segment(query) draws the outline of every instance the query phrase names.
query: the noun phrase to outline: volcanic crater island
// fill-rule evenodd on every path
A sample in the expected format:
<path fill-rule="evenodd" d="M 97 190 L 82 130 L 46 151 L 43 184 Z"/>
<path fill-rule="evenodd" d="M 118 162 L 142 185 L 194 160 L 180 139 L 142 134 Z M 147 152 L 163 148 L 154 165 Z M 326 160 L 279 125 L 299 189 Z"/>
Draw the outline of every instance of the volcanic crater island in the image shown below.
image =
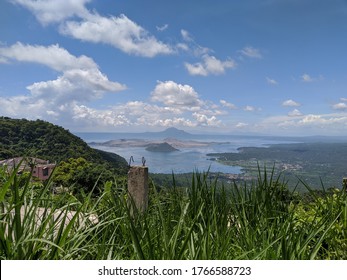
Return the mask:
<path fill-rule="evenodd" d="M 166 138 L 162 140 L 157 140 L 149 139 L 151 140 L 143 139 L 120 139 L 112 140 L 104 142 L 93 142 L 89 144 L 94 145 L 99 145 L 103 146 L 124 148 L 135 147 L 144 147 L 147 151 L 156 152 L 170 152 L 179 151 L 180 149 L 189 148 L 205 147 L 214 144 L 221 144 L 221 142 L 208 142 L 189 140 L 183 140 L 169 137 L 171 138 Z"/>

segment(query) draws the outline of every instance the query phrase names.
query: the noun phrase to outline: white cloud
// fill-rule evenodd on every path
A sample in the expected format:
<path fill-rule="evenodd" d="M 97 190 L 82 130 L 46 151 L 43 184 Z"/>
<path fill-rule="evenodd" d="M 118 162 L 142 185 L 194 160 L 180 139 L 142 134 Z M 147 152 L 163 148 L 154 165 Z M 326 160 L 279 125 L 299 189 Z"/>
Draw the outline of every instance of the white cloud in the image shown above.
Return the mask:
<path fill-rule="evenodd" d="M 292 117 L 296 117 L 304 115 L 297 109 L 294 109 L 294 110 L 288 113 L 288 116 Z"/>
<path fill-rule="evenodd" d="M 203 64 L 199 63 L 193 64 L 185 63 L 185 67 L 188 71 L 190 75 L 196 75 L 207 76 L 208 74 L 207 70 L 204 68 Z"/>
<path fill-rule="evenodd" d="M 248 105 L 245 107 L 244 106 L 244 111 L 252 112 L 257 110 L 256 109 L 256 108 L 252 106 Z"/>
<path fill-rule="evenodd" d="M 196 75 L 207 76 L 211 74 L 216 75 L 220 75 L 225 73 L 226 69 L 232 68 L 236 68 L 236 64 L 234 60 L 230 59 L 228 59 L 224 61 L 219 60 L 213 56 L 207 55 L 203 55 L 203 61 L 204 62 L 192 64 L 188 63 L 185 63 L 185 66 L 188 71 L 190 75 Z"/>
<path fill-rule="evenodd" d="M 105 110 L 99 110 L 88 107 L 84 105 L 75 105 L 73 108 L 73 119 L 82 123 L 89 127 L 97 126 L 98 128 L 110 126 L 115 127 L 141 127 L 142 129 L 145 127 L 169 127 L 173 126 L 178 127 L 214 127 L 218 127 L 221 125 L 221 121 L 214 116 L 210 116 L 210 117 L 199 112 L 193 112 L 190 116 L 176 116 L 183 112 L 177 112 L 167 107 L 162 107 L 140 101 L 131 101 L 124 104 L 118 105 Z"/>
<path fill-rule="evenodd" d="M 57 45 L 43 46 L 37 45 L 25 45 L 19 42 L 9 47 L 0 47 L 0 56 L 8 62 L 10 60 L 15 60 L 21 62 L 38 63 L 46 66 L 57 71 L 65 71 L 72 68 L 87 69 L 94 68 L 98 67 L 96 63 L 90 58 L 82 55 L 83 56 L 77 57 L 72 55 L 66 50 L 62 48 Z"/>
<path fill-rule="evenodd" d="M 290 99 L 285 101 L 282 103 L 282 106 L 289 107 L 297 107 L 301 106 L 301 104 L 293 100 Z"/>
<path fill-rule="evenodd" d="M 340 110 L 347 110 L 347 103 L 343 102 L 341 102 L 333 105 L 333 109 Z"/>
<path fill-rule="evenodd" d="M 302 75 L 301 78 L 302 81 L 305 82 L 310 83 L 308 82 L 313 82 L 314 80 L 310 75 L 305 73 L 305 74 Z"/>
<path fill-rule="evenodd" d="M 174 107 L 164 106 L 163 107 L 156 105 L 147 103 L 140 101 L 130 101 L 126 103 L 112 107 L 112 109 L 118 112 L 118 113 L 134 117 L 149 116 L 152 120 L 156 120 L 165 117 L 165 118 L 169 117 L 173 115 L 178 115 L 183 114 L 181 110 Z"/>
<path fill-rule="evenodd" d="M 332 107 L 333 109 L 343 111 L 347 110 L 347 98 L 340 98 L 340 101 L 342 101 L 338 103 L 333 105 Z"/>
<path fill-rule="evenodd" d="M 96 110 L 88 107 L 84 105 L 75 105 L 73 108 L 73 119 L 89 123 L 89 125 L 114 126 L 112 127 L 119 126 L 126 126 L 131 124 L 127 117 L 115 111 L 111 110 Z"/>
<path fill-rule="evenodd" d="M 260 50 L 254 48 L 250 46 L 248 46 L 239 51 L 242 55 L 250 58 L 255 58 L 259 59 L 262 58 L 262 54 L 261 54 Z"/>
<path fill-rule="evenodd" d="M 198 93 L 191 86 L 187 85 L 178 84 L 172 81 L 167 81 L 163 82 L 159 81 L 151 94 L 151 101 L 163 103 L 164 105 L 171 106 L 179 108 L 183 110 L 196 110 L 196 108 L 200 108 L 204 103 L 199 99 Z"/>
<path fill-rule="evenodd" d="M 235 105 L 224 100 L 220 100 L 221 105 L 224 107 L 226 107 L 230 109 L 237 109 L 236 105 Z"/>
<path fill-rule="evenodd" d="M 240 122 L 238 123 L 237 123 L 235 127 L 241 129 L 239 128 L 244 128 L 248 126 L 248 124 L 246 123 Z"/>
<path fill-rule="evenodd" d="M 171 54 L 175 52 L 172 47 L 164 43 L 159 41 L 146 30 L 142 27 L 134 22 L 124 15 L 105 17 L 99 15 L 95 12 L 91 12 L 84 6 L 92 0 L 68 0 L 64 1 L 58 0 L 13 0 L 13 2 L 22 5 L 31 11 L 42 24 L 55 23 L 59 23 L 59 30 L 62 34 L 70 36 L 74 38 L 95 43 L 99 43 L 108 44 L 123 51 L 128 54 L 132 54 L 147 57 L 153 57 L 160 54 Z M 74 15 L 76 17 L 69 21 Z"/>
<path fill-rule="evenodd" d="M 209 117 L 203 114 L 202 114 L 195 112 L 192 115 L 197 121 L 200 127 L 201 126 L 207 126 L 218 127 L 221 125 L 221 121 L 219 120 L 214 116 Z"/>
<path fill-rule="evenodd" d="M 167 30 L 169 26 L 168 24 L 164 24 L 163 26 L 156 26 L 157 31 L 161 32 Z"/>
<path fill-rule="evenodd" d="M 77 57 L 71 54 L 66 50 L 57 45 L 43 46 L 24 45 L 21 43 L 17 43 L 9 47 L 4 47 L 0 48 L 0 56 L 4 57 L 10 61 L 27 62 L 41 64 L 63 73 L 55 80 L 37 82 L 26 87 L 31 92 L 32 97 L 45 99 L 52 104 L 60 105 L 66 102 L 79 101 L 89 101 L 94 98 L 99 98 L 103 92 L 118 92 L 127 88 L 119 83 L 110 81 L 105 74 L 101 73 L 96 63 L 91 58 L 84 56 Z"/>
<path fill-rule="evenodd" d="M 41 24 L 45 25 L 51 23 L 55 23 L 60 22 L 65 19 L 74 16 L 83 16 L 89 13 L 85 7 L 86 2 L 87 3 L 92 1 L 90 0 L 38 0 L 10 0 L 11 2 L 22 5 L 31 11 L 36 17 Z"/>
<path fill-rule="evenodd" d="M 190 34 L 187 30 L 182 29 L 181 31 L 181 35 L 184 41 L 188 41 L 189 42 L 193 41 L 193 39 Z"/>
<path fill-rule="evenodd" d="M 110 17 L 108 18 L 97 15 L 92 15 L 80 22 L 78 21 L 67 21 L 61 26 L 60 30 L 63 34 L 72 36 L 74 38 L 95 43 L 102 43 L 109 44 L 121 50 L 125 53 L 148 57 L 153 57 L 160 54 L 169 54 L 173 53 L 173 49 L 169 46 L 159 41 L 153 36 L 149 34 L 146 30 L 128 18 L 124 15 L 120 15 L 119 17 Z"/>
<path fill-rule="evenodd" d="M 145 118 L 144 117 L 137 120 L 139 121 L 138 123 L 142 125 L 156 126 L 167 127 L 196 127 L 198 124 L 188 119 L 175 117 L 174 118 L 158 119 L 154 120 L 150 122 Z"/>
<path fill-rule="evenodd" d="M 321 75 L 317 77 L 313 77 L 306 73 L 304 73 L 301 77 L 301 81 L 306 83 L 310 83 L 319 81 L 324 80 L 324 77 Z"/>
<path fill-rule="evenodd" d="M 347 116 L 343 116 L 323 115 L 317 115 L 312 114 L 305 116 L 301 119 L 298 122 L 298 124 L 303 126 L 312 125 L 329 128 L 330 125 L 341 124 L 345 126 L 347 125 Z"/>
<path fill-rule="evenodd" d="M 212 50 L 206 47 L 201 46 L 195 42 L 193 38 L 190 33 L 186 30 L 181 29 L 181 35 L 183 39 L 184 42 L 181 42 L 176 45 L 177 49 L 187 52 L 191 52 L 191 54 L 197 57 L 199 57 L 207 54 L 211 52 L 212 52 Z"/>
<path fill-rule="evenodd" d="M 306 135 L 325 134 L 329 133 L 329 135 L 344 135 L 347 128 L 347 115 L 344 113 L 340 113 L 338 114 L 326 114 L 320 115 L 316 114 L 302 115 L 297 114 L 296 116 L 276 116 L 267 118 L 260 122 L 258 126 L 260 131 L 266 132 L 267 131 L 278 134 L 282 132 L 288 135 Z"/>
<path fill-rule="evenodd" d="M 43 46 L 24 45 L 19 42 L 9 47 L 0 47 L 0 57 L 5 57 L 8 62 L 16 61 L 41 64 L 62 73 L 54 80 L 36 82 L 26 87 L 30 91 L 30 95 L 21 95 L 9 98 L 1 98 L 0 103 L 2 108 L 1 113 L 5 115 L 16 116 L 20 113 L 25 115 L 29 118 L 50 117 L 56 118 L 63 115 L 68 116 L 72 107 L 79 103 L 86 102 L 96 99 L 101 98 L 105 92 L 118 92 L 127 88 L 120 83 L 111 81 L 98 69 L 98 65 L 90 58 L 85 56 L 76 57 L 57 45 Z"/>
<path fill-rule="evenodd" d="M 187 44 L 183 43 L 178 43 L 177 45 L 176 43 L 176 47 L 178 50 L 187 51 L 185 52 L 189 51 L 189 46 Z"/>
<path fill-rule="evenodd" d="M 268 77 L 266 77 L 266 80 L 268 84 L 273 85 L 278 85 L 278 82 L 275 80 Z"/>
<path fill-rule="evenodd" d="M 97 69 L 90 69 L 86 70 L 78 69 L 72 69 L 65 72 L 55 80 L 40 82 L 35 83 L 27 87 L 34 97 L 41 98 L 50 99 L 50 102 L 55 102 L 56 105 L 62 104 L 73 101 L 83 102 L 87 102 L 97 98 L 101 98 L 104 92 L 117 92 L 125 89 L 126 87 L 116 82 L 109 81 L 108 78 Z"/>

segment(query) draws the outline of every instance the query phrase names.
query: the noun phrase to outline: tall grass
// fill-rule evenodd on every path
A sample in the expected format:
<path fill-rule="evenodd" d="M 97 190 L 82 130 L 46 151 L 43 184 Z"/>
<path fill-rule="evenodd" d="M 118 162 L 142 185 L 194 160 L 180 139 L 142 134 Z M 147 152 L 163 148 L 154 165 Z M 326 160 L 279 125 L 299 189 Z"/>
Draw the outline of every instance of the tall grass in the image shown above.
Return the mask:
<path fill-rule="evenodd" d="M 85 195 L 82 201 L 69 194 L 59 195 L 52 195 L 52 181 L 50 180 L 36 188 L 30 177 L 20 177 L 15 170 L 2 178 L 0 193 L 0 259 L 191 259 L 347 259 L 347 206 L 346 193 L 341 191 L 316 197 L 313 191 L 311 202 L 305 202 L 293 191 L 289 191 L 281 177 L 273 178 L 273 172 L 259 172 L 258 180 L 251 185 L 233 184 L 220 187 L 216 180 L 210 180 L 207 173 L 193 173 L 190 186 L 183 188 L 176 187 L 173 176 L 173 187 L 158 189 L 151 183 L 149 207 L 144 213 L 138 212 L 132 213 L 134 206 L 130 204 L 126 188 L 113 182 L 106 183 L 102 195 L 93 198 L 92 193 Z M 89 215 L 97 215 L 97 222 L 92 222 Z"/>

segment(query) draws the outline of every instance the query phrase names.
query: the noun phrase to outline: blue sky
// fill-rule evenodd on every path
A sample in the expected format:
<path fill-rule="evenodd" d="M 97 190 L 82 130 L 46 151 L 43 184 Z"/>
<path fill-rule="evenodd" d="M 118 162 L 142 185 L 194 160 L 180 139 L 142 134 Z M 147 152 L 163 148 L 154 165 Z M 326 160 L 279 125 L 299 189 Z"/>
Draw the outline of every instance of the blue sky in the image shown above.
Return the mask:
<path fill-rule="evenodd" d="M 43 119 L 77 132 L 88 131 L 130 132 L 137 131 L 160 131 L 171 126 L 193 132 L 233 134 L 306 135 L 347 135 L 347 1 L 343 0 L 191 0 L 160 1 L 148 0 L 1 0 L 0 5 L 0 115 L 17 118 Z"/>

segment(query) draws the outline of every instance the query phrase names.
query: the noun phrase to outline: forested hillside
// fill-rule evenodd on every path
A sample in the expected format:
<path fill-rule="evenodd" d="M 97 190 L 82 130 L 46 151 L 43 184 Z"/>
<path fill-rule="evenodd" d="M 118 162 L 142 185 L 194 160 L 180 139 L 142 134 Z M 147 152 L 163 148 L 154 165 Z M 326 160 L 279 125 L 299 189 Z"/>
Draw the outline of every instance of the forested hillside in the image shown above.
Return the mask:
<path fill-rule="evenodd" d="M 125 172 L 127 165 L 126 160 L 118 155 L 97 150 L 90 147 L 80 138 L 74 135 L 67 130 L 63 128 L 41 120 L 31 121 L 24 119 L 13 119 L 5 117 L 0 117 L 0 160 L 8 158 L 24 156 L 36 157 L 56 162 L 66 161 L 71 158 L 83 158 L 88 161 L 97 164 L 102 164 L 114 169 L 121 174 Z"/>

